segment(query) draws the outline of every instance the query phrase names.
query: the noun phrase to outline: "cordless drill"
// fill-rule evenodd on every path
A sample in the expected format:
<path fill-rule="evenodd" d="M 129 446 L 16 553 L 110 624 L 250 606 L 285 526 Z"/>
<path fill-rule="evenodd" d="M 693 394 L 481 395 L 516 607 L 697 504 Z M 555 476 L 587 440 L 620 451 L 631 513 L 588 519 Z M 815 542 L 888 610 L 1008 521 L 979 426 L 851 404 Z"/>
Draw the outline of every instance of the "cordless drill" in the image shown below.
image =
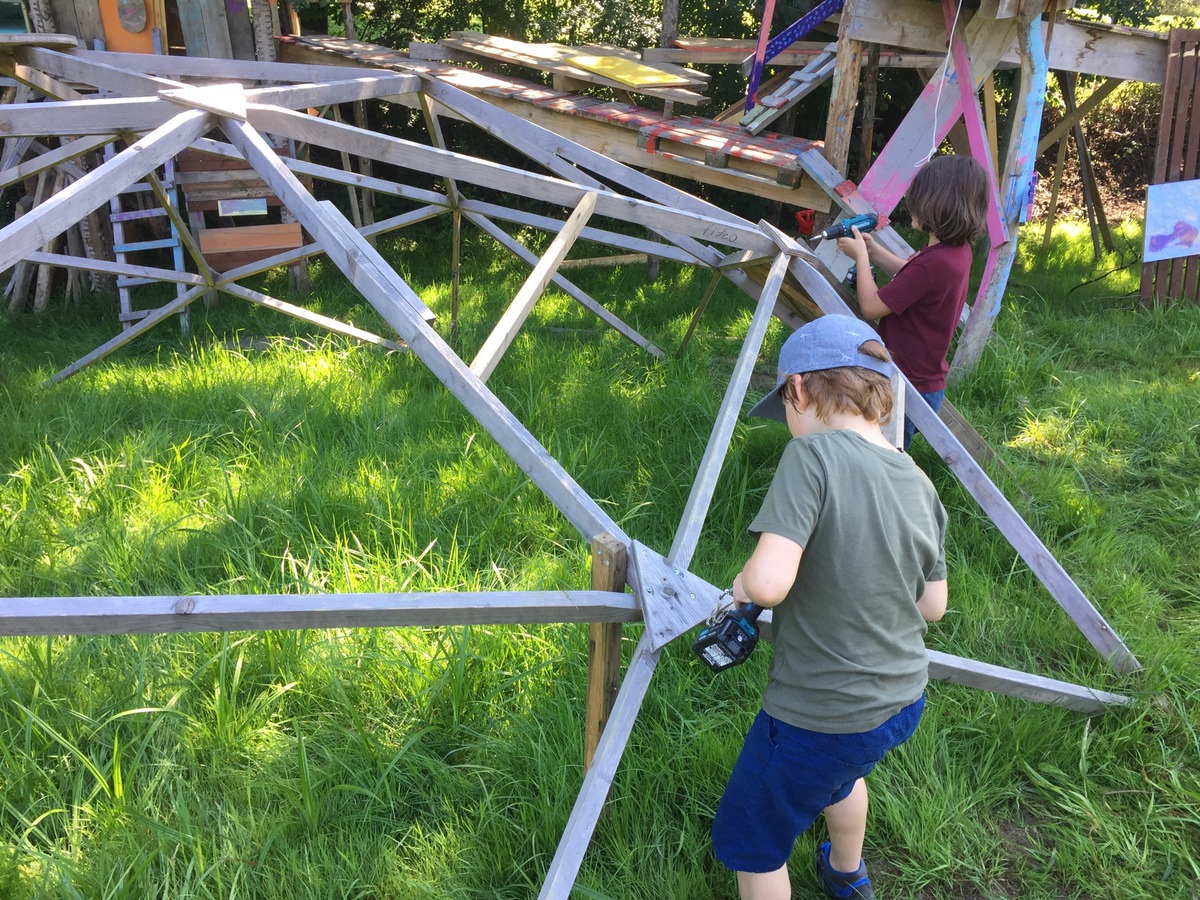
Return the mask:
<path fill-rule="evenodd" d="M 857 228 L 861 234 L 872 231 L 878 227 L 878 217 L 872 213 L 860 215 L 834 223 L 824 230 L 814 235 L 812 239 L 814 242 L 822 240 L 852 236 L 852 228 Z"/>
<path fill-rule="evenodd" d="M 759 630 L 756 623 L 764 608 L 751 603 L 739 607 L 719 617 L 700 632 L 693 645 L 693 650 L 713 672 L 719 672 L 743 662 L 749 657 L 759 639 Z"/>

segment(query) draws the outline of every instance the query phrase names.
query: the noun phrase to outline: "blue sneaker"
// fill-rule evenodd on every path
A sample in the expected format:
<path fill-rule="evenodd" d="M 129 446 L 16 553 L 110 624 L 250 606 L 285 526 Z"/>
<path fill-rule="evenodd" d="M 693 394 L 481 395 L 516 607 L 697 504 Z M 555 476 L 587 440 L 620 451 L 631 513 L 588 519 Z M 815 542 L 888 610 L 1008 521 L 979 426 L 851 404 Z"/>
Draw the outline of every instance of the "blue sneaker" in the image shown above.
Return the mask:
<path fill-rule="evenodd" d="M 818 879 L 823 890 L 827 896 L 844 900 L 874 900 L 874 895 L 865 864 L 861 860 L 856 871 L 849 873 L 838 872 L 832 868 L 829 861 L 830 843 L 826 842 L 819 846 L 816 855 L 816 863 Z"/>

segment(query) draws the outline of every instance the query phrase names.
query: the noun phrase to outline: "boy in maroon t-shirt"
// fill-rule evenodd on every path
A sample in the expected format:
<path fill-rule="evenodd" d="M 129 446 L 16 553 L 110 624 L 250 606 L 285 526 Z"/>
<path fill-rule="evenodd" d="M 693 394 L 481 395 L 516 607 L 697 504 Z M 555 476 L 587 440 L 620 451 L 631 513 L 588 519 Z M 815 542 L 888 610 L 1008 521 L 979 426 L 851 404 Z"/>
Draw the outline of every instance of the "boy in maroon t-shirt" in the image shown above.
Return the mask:
<path fill-rule="evenodd" d="M 919 170 L 907 193 L 907 204 L 914 228 L 929 235 L 928 245 L 906 261 L 875 242 L 872 235 L 853 230 L 854 236 L 836 240 L 839 251 L 855 261 L 858 302 L 864 317 L 880 320 L 877 329 L 898 367 L 936 412 L 941 408 L 948 370 L 947 353 L 967 295 L 972 257 L 972 244 L 985 232 L 988 203 L 988 180 L 984 168 L 970 156 L 947 155 L 934 157 Z M 872 263 L 893 279 L 879 288 L 872 273 Z M 916 427 L 905 417 L 905 450 L 909 447 Z"/>

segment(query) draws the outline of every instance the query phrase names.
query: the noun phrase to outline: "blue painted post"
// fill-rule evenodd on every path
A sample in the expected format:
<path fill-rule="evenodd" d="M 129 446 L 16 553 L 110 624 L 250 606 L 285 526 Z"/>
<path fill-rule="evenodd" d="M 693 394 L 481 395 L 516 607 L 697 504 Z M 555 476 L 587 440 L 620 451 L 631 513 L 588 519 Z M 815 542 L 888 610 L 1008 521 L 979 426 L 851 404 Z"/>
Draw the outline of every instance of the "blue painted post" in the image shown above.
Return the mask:
<path fill-rule="evenodd" d="M 973 370 L 990 335 L 1016 254 L 1018 222 L 1022 208 L 1026 204 L 1033 173 L 1048 77 L 1048 67 L 1040 26 L 1040 16 L 1022 14 L 1019 25 L 1021 73 L 1019 94 L 1013 113 L 1019 126 L 1013 133 L 1005 160 L 1002 188 L 1005 221 L 1011 238 L 996 253 L 995 264 L 987 279 L 986 290 L 976 302 L 953 359 L 950 376 L 954 380 Z"/>

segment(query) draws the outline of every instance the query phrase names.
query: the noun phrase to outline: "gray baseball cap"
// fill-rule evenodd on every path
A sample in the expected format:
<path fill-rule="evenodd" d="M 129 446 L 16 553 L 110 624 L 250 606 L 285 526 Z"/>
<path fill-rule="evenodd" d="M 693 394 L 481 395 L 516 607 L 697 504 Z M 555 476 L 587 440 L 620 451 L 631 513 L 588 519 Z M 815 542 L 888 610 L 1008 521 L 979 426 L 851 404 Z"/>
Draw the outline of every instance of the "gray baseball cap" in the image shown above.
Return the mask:
<path fill-rule="evenodd" d="M 786 417 L 780 390 L 789 375 L 845 367 L 861 367 L 890 378 L 897 372 L 894 363 L 882 361 L 858 351 L 861 344 L 870 341 L 880 341 L 879 337 L 869 325 L 854 317 L 842 315 L 824 315 L 802 326 L 787 338 L 779 353 L 777 381 L 775 388 L 748 412 L 748 416 L 766 418 L 786 423 Z"/>

